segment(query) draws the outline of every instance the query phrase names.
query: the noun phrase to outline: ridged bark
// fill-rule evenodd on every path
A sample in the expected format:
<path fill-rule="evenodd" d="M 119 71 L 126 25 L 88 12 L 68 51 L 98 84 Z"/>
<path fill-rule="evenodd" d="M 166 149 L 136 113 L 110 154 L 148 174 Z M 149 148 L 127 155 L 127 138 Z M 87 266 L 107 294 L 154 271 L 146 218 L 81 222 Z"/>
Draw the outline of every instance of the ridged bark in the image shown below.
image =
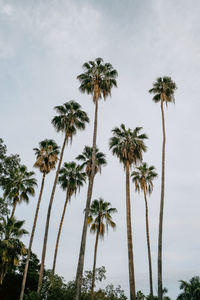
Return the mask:
<path fill-rule="evenodd" d="M 136 300 L 135 284 L 134 269 L 133 255 L 132 236 L 131 217 L 131 213 L 130 194 L 130 166 L 128 160 L 126 163 L 126 214 L 127 230 L 127 234 L 128 254 L 128 260 L 129 272 L 129 276 L 130 296 L 130 300 Z"/>
<path fill-rule="evenodd" d="M 148 205 L 146 195 L 146 191 L 144 190 L 145 207 L 146 230 L 147 245 L 148 253 L 149 270 L 149 278 L 150 290 L 150 294 L 152 300 L 153 298 L 153 287 L 152 270 L 151 254 L 150 239 L 149 229 L 148 212 Z"/>
<path fill-rule="evenodd" d="M 23 300 L 25 287 L 27 276 L 29 264 L 31 251 L 33 241 L 34 237 L 35 230 L 37 222 L 40 205 L 42 197 L 44 186 L 45 179 L 46 173 L 43 173 L 41 185 L 39 196 L 35 213 L 35 215 L 32 230 L 30 239 L 29 244 L 28 250 L 25 267 L 24 270 L 23 278 L 22 283 L 20 296 L 19 300 Z"/>
<path fill-rule="evenodd" d="M 92 166 L 91 175 L 89 179 L 89 183 L 88 188 L 86 206 L 85 211 L 84 222 L 82 232 L 81 244 L 80 248 L 78 264 L 76 276 L 76 300 L 80 300 L 82 281 L 84 262 L 84 260 L 86 244 L 86 240 L 88 224 L 88 219 L 89 213 L 92 194 L 94 178 L 95 174 L 95 167 L 96 149 L 97 129 L 98 108 L 98 100 L 96 100 L 95 103 L 95 110 L 94 125 L 93 140 L 92 161 Z"/>
<path fill-rule="evenodd" d="M 158 300 L 162 300 L 163 296 L 162 277 L 162 243 L 163 223 L 163 218 L 164 202 L 164 198 L 165 178 L 165 146 L 166 142 L 165 125 L 164 112 L 163 105 L 164 103 L 162 99 L 161 101 L 161 105 L 162 123 L 163 136 L 162 153 L 162 168 L 161 187 L 161 194 L 160 207 L 159 226 L 158 246 Z"/>
<path fill-rule="evenodd" d="M 67 139 L 66 135 L 65 137 L 60 155 L 60 157 L 57 169 L 55 178 L 51 195 L 49 203 L 46 221 L 45 231 L 44 238 L 43 246 L 41 263 L 39 277 L 37 292 L 38 295 L 40 295 L 40 293 L 42 285 L 43 275 L 44 271 L 44 267 L 46 252 L 47 243 L 49 226 L 51 211 L 54 197 L 57 183 L 59 173 L 63 157 L 65 147 Z"/>
<path fill-rule="evenodd" d="M 54 255 L 53 266 L 52 270 L 54 276 L 55 273 L 55 269 L 57 257 L 58 248 L 59 244 L 60 237 L 63 224 L 65 214 L 67 205 L 70 197 L 67 195 L 66 194 L 66 198 L 64 206 L 63 211 L 61 218 L 61 219 L 58 232 L 57 237 L 55 250 Z"/>
<path fill-rule="evenodd" d="M 91 300 L 95 299 L 94 298 L 94 288 L 95 280 L 96 264 L 97 252 L 98 244 L 99 234 L 99 230 L 98 228 L 97 232 L 95 244 L 94 253 L 93 271 L 92 276 L 91 292 Z"/>

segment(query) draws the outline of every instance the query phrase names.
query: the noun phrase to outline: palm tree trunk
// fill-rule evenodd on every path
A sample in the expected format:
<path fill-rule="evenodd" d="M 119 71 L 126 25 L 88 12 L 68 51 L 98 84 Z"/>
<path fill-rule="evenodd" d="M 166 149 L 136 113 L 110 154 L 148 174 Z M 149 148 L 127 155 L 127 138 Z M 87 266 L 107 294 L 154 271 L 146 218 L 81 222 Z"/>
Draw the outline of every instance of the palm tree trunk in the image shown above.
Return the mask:
<path fill-rule="evenodd" d="M 95 278 L 96 264 L 97 250 L 98 244 L 99 234 L 99 230 L 98 228 L 97 232 L 95 244 L 94 255 L 93 271 L 92 276 L 91 292 L 91 300 L 95 299 L 94 298 L 94 290 Z"/>
<path fill-rule="evenodd" d="M 144 188 L 145 210 L 146 208 L 146 233 L 147 243 L 148 253 L 149 269 L 149 276 L 150 290 L 150 294 L 152 300 L 153 298 L 153 287 L 152 272 L 152 268 L 151 255 L 150 240 L 149 229 L 148 212 L 148 205 L 146 196 L 146 192 Z"/>
<path fill-rule="evenodd" d="M 60 159 L 58 165 L 55 178 L 51 195 L 49 203 L 46 221 L 45 231 L 44 238 L 42 254 L 40 270 L 39 277 L 37 292 L 38 296 L 40 293 L 40 292 L 42 285 L 43 275 L 44 271 L 44 267 L 46 252 L 47 243 L 49 226 L 51 211 L 54 197 L 57 183 L 59 173 L 63 157 L 65 147 L 67 139 L 67 136 L 65 136 L 63 144 L 60 155 Z"/>
<path fill-rule="evenodd" d="M 87 194 L 87 198 L 85 211 L 84 222 L 82 232 L 81 244 L 80 248 L 78 264 L 76 276 L 76 300 L 80 300 L 81 289 L 84 263 L 85 250 L 86 246 L 86 240 L 88 223 L 88 219 L 91 200 L 92 195 L 93 185 L 95 173 L 95 167 L 96 149 L 97 129 L 98 108 L 98 98 L 95 102 L 95 112 L 94 125 L 93 140 L 92 161 L 92 166 L 91 175 L 89 179 L 89 182 Z"/>
<path fill-rule="evenodd" d="M 45 178 L 46 174 L 44 172 L 43 175 L 41 185 L 40 192 L 37 204 L 34 220 L 32 230 L 30 239 L 29 244 L 28 250 L 25 267 L 23 277 L 22 283 L 20 296 L 19 300 L 23 300 L 25 287 L 28 270 L 30 257 L 33 240 L 36 226 L 38 215 L 39 210 L 42 196 L 44 186 Z"/>
<path fill-rule="evenodd" d="M 130 166 L 128 160 L 126 163 L 126 212 L 127 230 L 127 234 L 128 252 L 129 270 L 129 274 L 130 294 L 130 300 L 136 300 L 135 286 L 134 269 L 133 255 L 132 236 L 131 217 L 131 213 L 130 194 Z"/>
<path fill-rule="evenodd" d="M 57 255 L 59 243 L 61 232 L 63 224 L 65 214 L 67 205 L 68 202 L 70 197 L 68 195 L 67 193 L 65 203 L 64 205 L 63 212 L 62 214 L 60 223 L 57 237 L 55 250 L 54 255 L 53 266 L 52 270 L 54 276 L 55 273 L 55 270 Z"/>
<path fill-rule="evenodd" d="M 14 201 L 12 211 L 10 219 L 11 218 L 15 217 L 14 216 L 14 215 L 16 208 L 17 203 L 18 202 Z"/>
<path fill-rule="evenodd" d="M 163 137 L 162 152 L 162 169 L 161 188 L 161 194 L 160 207 L 159 226 L 158 246 L 158 300 L 162 300 L 163 293 L 162 282 L 162 241 L 163 223 L 163 219 L 164 201 L 164 197 L 165 177 L 165 146 L 166 142 L 165 125 L 164 113 L 163 104 L 164 104 L 163 100 L 161 100 L 161 104 L 162 122 Z"/>

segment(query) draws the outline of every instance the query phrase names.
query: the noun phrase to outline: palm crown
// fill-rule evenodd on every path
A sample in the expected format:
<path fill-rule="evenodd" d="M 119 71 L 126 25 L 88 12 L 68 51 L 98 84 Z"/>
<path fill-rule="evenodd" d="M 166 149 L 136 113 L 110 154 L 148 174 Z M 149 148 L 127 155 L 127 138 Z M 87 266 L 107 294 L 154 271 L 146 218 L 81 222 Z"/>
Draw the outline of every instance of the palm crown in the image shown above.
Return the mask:
<path fill-rule="evenodd" d="M 19 240 L 23 235 L 28 233 L 27 231 L 22 228 L 24 221 L 17 221 L 14 217 L 10 218 L 6 217 L 8 219 L 2 218 L 0 225 L 0 284 L 1 284 L 7 272 L 9 267 L 12 268 L 18 264 L 20 256 L 25 254 L 26 250 L 24 244 Z"/>
<path fill-rule="evenodd" d="M 78 160 L 83 162 L 82 165 L 84 168 L 85 166 L 86 173 L 88 177 L 90 177 L 92 169 L 92 149 L 94 148 L 87 146 L 85 146 L 83 151 L 82 154 L 79 155 L 75 158 Z M 107 162 L 106 163 L 105 154 L 101 152 L 100 152 L 98 148 L 96 148 L 95 168 L 95 175 L 97 172 L 101 172 L 102 165 L 103 166 L 105 166 Z"/>
<path fill-rule="evenodd" d="M 15 170 L 15 174 L 13 178 L 9 179 L 9 181 L 6 188 L 5 189 L 4 196 L 13 201 L 13 204 L 20 203 L 24 201 L 28 203 L 29 199 L 29 196 L 33 196 L 35 195 L 35 191 L 34 187 L 37 186 L 37 182 L 35 178 L 33 177 L 35 173 L 33 172 L 28 172 L 27 168 L 25 165 L 21 165 Z"/>
<path fill-rule="evenodd" d="M 162 101 L 166 103 L 166 106 L 168 102 L 175 102 L 174 93 L 174 92 L 177 88 L 176 84 L 172 80 L 170 77 L 159 77 L 153 84 L 153 88 L 149 90 L 149 93 L 154 94 L 153 101 L 157 102 L 155 103 Z"/>
<path fill-rule="evenodd" d="M 89 122 L 89 119 L 86 113 L 82 109 L 81 111 L 81 106 L 76 102 L 72 100 L 68 102 L 67 102 L 60 106 L 56 106 L 55 108 L 56 112 L 60 115 L 54 117 L 52 120 L 52 123 L 57 132 L 62 132 L 65 134 L 67 141 L 68 139 L 72 140 L 72 138 L 76 133 L 78 128 L 80 130 L 85 130 L 85 124 Z"/>
<path fill-rule="evenodd" d="M 142 190 L 149 193 L 149 195 L 152 193 L 153 189 L 153 180 L 157 177 L 157 173 L 155 171 L 155 167 L 153 166 L 148 167 L 147 163 L 144 162 L 141 166 L 137 167 L 137 171 L 133 171 L 131 175 L 132 176 L 132 180 L 135 184 L 135 187 L 136 191 L 140 192 L 140 190 Z"/>
<path fill-rule="evenodd" d="M 88 223 L 90 227 L 90 231 L 94 233 L 97 231 L 99 231 L 100 238 L 101 237 L 103 237 L 106 229 L 108 230 L 109 225 L 110 226 L 114 229 L 116 226 L 117 225 L 113 222 L 112 217 L 111 215 L 116 212 L 117 212 L 116 208 L 112 208 L 111 205 L 111 203 L 107 202 L 106 202 L 101 198 L 98 199 L 100 200 L 94 200 L 91 205 L 89 214 Z"/>
<path fill-rule="evenodd" d="M 58 181 L 60 184 L 63 190 L 67 190 L 67 194 L 69 198 L 73 195 L 71 194 L 76 194 L 80 189 L 80 187 L 82 187 L 86 179 L 86 174 L 87 173 L 83 172 L 83 167 L 79 165 L 74 162 L 69 162 L 71 163 L 64 163 L 64 165 L 59 174 L 60 174 Z"/>
<path fill-rule="evenodd" d="M 54 140 L 50 139 L 45 139 L 39 143 L 39 148 L 34 148 L 33 150 L 35 151 L 36 157 L 36 161 L 34 165 L 34 167 L 38 168 L 42 173 L 48 174 L 51 170 L 55 168 L 59 153 L 59 148 Z"/>
<path fill-rule="evenodd" d="M 83 67 L 84 73 L 81 74 L 77 76 L 81 84 L 79 88 L 81 92 L 89 94 L 92 94 L 94 102 L 103 97 L 105 101 L 108 95 L 111 95 L 111 90 L 113 86 L 117 87 L 116 76 L 117 78 L 118 74 L 116 70 L 114 69 L 110 63 L 104 63 L 103 59 L 101 58 L 97 58 L 93 61 L 90 61 L 83 64 Z"/>
<path fill-rule="evenodd" d="M 22 227 L 25 221 L 19 221 L 14 218 L 15 217 L 9 218 L 5 218 L 3 217 L 0 224 L 0 240 L 7 240 L 15 238 L 21 238 L 23 235 L 29 233 L 24 229 Z"/>
<path fill-rule="evenodd" d="M 121 162 L 125 165 L 127 161 L 131 164 L 136 164 L 137 162 L 142 160 L 142 153 L 146 151 L 146 146 L 144 143 L 144 139 L 148 139 L 147 138 L 146 134 L 139 134 L 143 127 L 137 127 L 133 130 L 129 129 L 126 129 L 124 124 L 121 124 L 120 128 L 117 127 L 112 130 L 114 136 L 110 138 L 110 149 L 112 149 L 112 153 L 118 157 L 120 161 Z"/>

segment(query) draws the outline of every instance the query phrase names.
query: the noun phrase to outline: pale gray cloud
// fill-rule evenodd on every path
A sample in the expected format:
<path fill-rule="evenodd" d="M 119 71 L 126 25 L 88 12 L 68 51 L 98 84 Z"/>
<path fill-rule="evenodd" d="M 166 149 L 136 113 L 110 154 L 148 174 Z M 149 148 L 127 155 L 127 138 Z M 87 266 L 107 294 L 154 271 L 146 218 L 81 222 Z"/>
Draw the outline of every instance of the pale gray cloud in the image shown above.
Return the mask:
<path fill-rule="evenodd" d="M 94 106 L 89 96 L 79 94 L 76 77 L 81 71 L 81 65 L 86 61 L 100 56 L 112 63 L 119 73 L 118 87 L 105 104 L 102 100 L 99 106 L 99 120 L 98 147 L 107 154 L 108 165 L 96 179 L 93 198 L 101 196 L 118 208 L 117 231 L 108 235 L 100 245 L 97 266 L 105 265 L 108 277 L 106 283 L 121 284 L 128 292 L 128 282 L 125 213 L 125 178 L 122 167 L 109 151 L 108 144 L 112 128 L 123 123 L 132 128 L 142 126 L 149 137 L 148 150 L 143 159 L 154 165 L 160 174 L 161 160 L 161 122 L 160 107 L 152 102 L 148 90 L 157 76 L 169 75 L 177 82 L 176 103 L 166 109 L 167 146 L 166 153 L 166 197 L 164 226 L 164 284 L 168 289 L 173 300 L 178 293 L 178 280 L 187 279 L 198 274 L 200 261 L 199 254 L 200 243 L 197 237 L 199 230 L 199 199 L 198 195 L 200 175 L 198 170 L 199 160 L 199 99 L 200 72 L 199 1 L 176 0 L 128 1 L 130 0 L 98 1 L 91 0 L 83 1 L 11 1 L 0 1 L 0 43 L 1 135 L 11 152 L 20 153 L 23 162 L 31 168 L 34 162 L 34 154 L 32 150 L 42 138 L 53 137 L 61 145 L 63 137 L 55 133 L 50 123 L 51 119 L 54 115 L 53 107 L 71 99 L 79 101 L 90 117 L 91 123 L 85 132 L 78 133 L 70 147 L 66 149 L 65 161 L 73 160 L 86 144 L 91 144 L 92 138 Z M 75 276 L 80 240 L 86 191 L 86 186 L 78 196 L 71 201 L 67 211 L 58 259 L 57 272 L 69 280 Z M 135 265 L 137 289 L 148 293 L 148 272 L 143 197 L 136 195 L 132 186 L 132 207 Z M 160 175 L 149 203 L 153 262 L 154 286 L 156 292 L 157 280 L 157 236 L 160 190 Z M 58 188 L 53 209 L 47 255 L 46 266 L 51 268 L 58 222 L 64 200 L 64 194 Z M 52 186 L 53 174 L 48 177 L 33 249 L 40 258 L 47 205 Z M 19 218 L 26 218 L 26 226 L 30 231 L 35 205 L 34 199 L 29 206 L 21 205 L 16 212 Z M 85 265 L 86 269 L 91 269 L 94 243 L 94 237 L 89 235 L 88 239 Z M 39 182 L 41 176 L 37 174 Z"/>

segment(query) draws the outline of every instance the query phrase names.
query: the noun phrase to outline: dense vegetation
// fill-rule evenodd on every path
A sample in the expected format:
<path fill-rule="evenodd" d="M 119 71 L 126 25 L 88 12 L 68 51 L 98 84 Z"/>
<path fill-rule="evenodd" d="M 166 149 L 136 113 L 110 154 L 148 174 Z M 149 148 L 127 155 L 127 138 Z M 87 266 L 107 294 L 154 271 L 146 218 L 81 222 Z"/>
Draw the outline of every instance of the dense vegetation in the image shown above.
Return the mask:
<path fill-rule="evenodd" d="M 83 73 L 77 76 L 80 83 L 80 92 L 90 94 L 95 107 L 93 139 L 92 146 L 84 146 L 83 152 L 76 157 L 77 161 L 63 162 L 64 152 L 79 130 L 85 130 L 89 121 L 87 114 L 76 101 L 72 100 L 61 105 L 55 107 L 56 114 L 51 122 L 56 131 L 64 135 L 63 144 L 59 146 L 53 139 L 46 139 L 39 142 L 38 148 L 34 148 L 36 159 L 33 165 L 41 172 L 41 182 L 37 183 L 34 172 L 21 163 L 20 155 L 8 155 L 6 146 L 0 138 L 0 190 L 1 194 L 0 201 L 0 299 L 4 300 L 45 300 L 63 299 L 68 300 L 123 300 L 128 299 L 120 286 L 115 287 L 111 284 L 102 290 L 95 287 L 106 278 L 104 267 L 96 268 L 99 239 L 103 237 L 106 230 L 110 227 L 114 229 L 118 226 L 112 218 L 117 211 L 110 202 L 105 201 L 101 198 L 92 201 L 93 187 L 96 179 L 95 175 L 107 164 L 105 154 L 99 151 L 97 147 L 98 119 L 98 102 L 102 97 L 105 101 L 111 94 L 112 89 L 117 86 L 117 72 L 110 63 L 104 63 L 103 59 L 98 58 L 93 61 L 86 62 L 83 66 Z M 113 129 L 109 144 L 110 149 L 122 165 L 125 175 L 125 187 L 127 238 L 129 284 L 130 292 L 130 300 L 143 299 L 149 299 L 168 300 L 167 291 L 163 286 L 162 269 L 162 240 L 165 182 L 165 149 L 166 139 L 164 109 L 164 105 L 174 101 L 174 93 L 176 89 L 176 85 L 170 77 L 160 77 L 153 84 L 153 88 L 148 91 L 153 95 L 153 102 L 159 102 L 161 106 L 163 140 L 162 149 L 162 164 L 158 248 L 158 296 L 154 296 L 153 285 L 150 233 L 148 209 L 148 197 L 153 191 L 153 181 L 157 176 L 155 167 L 143 162 L 143 153 L 147 151 L 145 142 L 148 137 L 143 131 L 143 127 L 127 128 L 124 123 Z M 56 263 L 61 243 L 61 233 L 66 210 L 71 197 L 77 193 L 81 192 L 81 188 L 85 183 L 88 188 L 84 213 L 84 217 L 79 256 L 77 260 L 76 278 L 66 283 L 62 277 L 55 275 Z M 144 295 L 141 291 L 137 291 L 135 280 L 132 231 L 130 187 L 131 189 L 131 178 L 136 191 L 143 193 L 145 202 L 146 236 L 148 253 L 149 273 L 149 295 Z M 55 176 L 52 186 L 52 190 L 48 206 L 41 260 L 31 252 L 40 206 L 42 200 L 46 176 L 55 169 Z M 52 259 L 52 269 L 46 271 L 44 267 L 48 244 L 49 226 L 51 219 L 52 206 L 58 184 L 65 193 L 65 200 L 62 215 L 59 223 L 54 255 Z M 20 209 L 19 205 L 23 202 L 29 203 L 30 199 L 35 196 L 37 186 L 39 186 L 39 194 L 30 237 L 29 245 L 24 245 L 21 239 L 27 232 L 24 227 L 24 220 L 16 220 L 15 215 L 16 209 Z M 178 300 L 200 299 L 200 282 L 199 277 L 194 277 L 189 282 L 181 281 L 180 286 L 182 293 L 178 296 Z M 88 226 L 95 235 L 94 260 L 92 271 L 83 272 Z"/>

